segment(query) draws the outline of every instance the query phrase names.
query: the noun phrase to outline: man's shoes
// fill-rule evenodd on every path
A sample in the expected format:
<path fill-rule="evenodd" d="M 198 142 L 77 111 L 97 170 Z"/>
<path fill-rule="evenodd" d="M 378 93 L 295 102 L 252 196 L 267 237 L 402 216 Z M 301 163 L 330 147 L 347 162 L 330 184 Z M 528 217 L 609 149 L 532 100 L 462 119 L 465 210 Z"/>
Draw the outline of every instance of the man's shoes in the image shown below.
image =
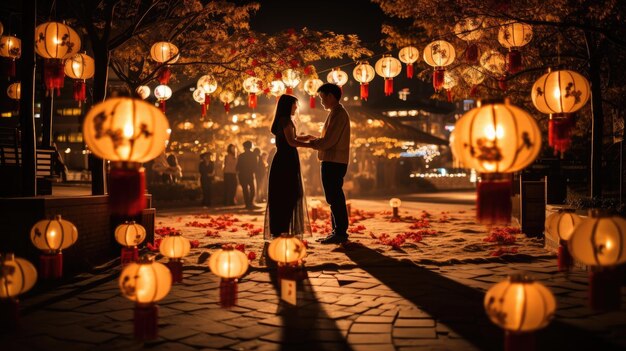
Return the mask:
<path fill-rule="evenodd" d="M 327 239 L 335 235 L 335 232 L 333 231 L 325 237 L 318 238 L 314 241 L 318 242 L 322 242 L 322 241 Z"/>
<path fill-rule="evenodd" d="M 348 241 L 348 236 L 346 235 L 340 235 L 334 234 L 320 241 L 321 244 L 342 244 Z"/>

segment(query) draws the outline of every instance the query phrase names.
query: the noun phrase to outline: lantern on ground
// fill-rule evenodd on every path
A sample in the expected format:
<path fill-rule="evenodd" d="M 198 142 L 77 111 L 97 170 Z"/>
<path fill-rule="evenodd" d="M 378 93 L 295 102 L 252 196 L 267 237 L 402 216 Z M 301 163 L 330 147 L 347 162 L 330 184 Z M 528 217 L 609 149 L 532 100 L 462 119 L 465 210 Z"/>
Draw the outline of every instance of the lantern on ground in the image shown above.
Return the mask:
<path fill-rule="evenodd" d="M 162 112 L 165 113 L 166 106 L 165 101 L 171 98 L 172 94 L 172 91 L 170 87 L 166 85 L 160 85 L 154 88 L 154 94 L 158 101 Z"/>
<path fill-rule="evenodd" d="M 293 235 L 283 233 L 282 235 L 272 240 L 268 248 L 268 254 L 271 259 L 278 263 L 278 276 L 279 280 L 286 279 L 295 280 L 297 275 L 297 269 L 302 260 L 306 255 L 306 248 L 304 244 L 300 239 Z"/>
<path fill-rule="evenodd" d="M 211 255 L 208 265 L 212 273 L 221 278 L 220 287 L 220 303 L 222 307 L 226 308 L 234 306 L 237 301 L 237 280 L 246 273 L 249 265 L 247 256 L 243 252 L 236 250 L 231 245 L 224 245 L 221 249 Z"/>
<path fill-rule="evenodd" d="M 206 111 L 205 98 L 206 98 L 204 90 L 201 88 L 196 88 L 192 94 L 194 101 L 195 101 L 201 105 L 201 116 L 204 117 L 206 116 Z"/>
<path fill-rule="evenodd" d="M 437 40 L 427 45 L 423 53 L 424 61 L 435 69 L 433 76 L 433 86 L 436 91 L 440 90 L 443 84 L 445 67 L 453 63 L 455 59 L 456 55 L 454 47 L 449 42 L 442 40 Z"/>
<path fill-rule="evenodd" d="M 442 86 L 442 87 L 446 92 L 448 102 L 452 102 L 452 90 L 458 83 L 458 77 L 454 73 L 446 71 L 444 74 L 444 82 Z"/>
<path fill-rule="evenodd" d="M 315 222 L 319 217 L 319 213 L 321 205 L 321 201 L 317 199 L 312 199 L 309 201 L 309 205 L 311 209 L 311 221 Z"/>
<path fill-rule="evenodd" d="M 205 94 L 205 98 L 204 102 L 206 111 L 209 109 L 210 103 L 210 94 L 214 93 L 217 89 L 218 85 L 217 80 L 211 75 L 204 75 L 198 79 L 197 83 L 197 87 L 203 90 Z"/>
<path fill-rule="evenodd" d="M 151 57 L 153 60 L 159 63 L 163 66 L 157 74 L 157 78 L 161 85 L 167 85 L 171 76 L 171 71 L 168 65 L 170 63 L 174 63 L 178 60 L 179 56 L 179 51 L 177 47 L 173 44 L 168 42 L 158 42 L 153 44 L 150 51 Z"/>
<path fill-rule="evenodd" d="M 64 71 L 63 60 L 72 56 L 79 52 L 81 45 L 81 40 L 77 33 L 70 27 L 62 23 L 56 22 L 46 22 L 36 27 L 35 32 L 35 52 L 46 60 L 44 64 L 44 82 L 47 90 L 50 94 L 56 89 L 58 97 L 60 94 L 60 90 L 64 84 Z"/>
<path fill-rule="evenodd" d="M 34 266 L 28 261 L 24 259 L 15 257 L 13 253 L 0 254 L 0 327 L 4 330 L 16 330 L 19 324 L 19 305 L 18 296 L 30 290 L 36 282 L 37 278 L 37 272 Z"/>
<path fill-rule="evenodd" d="M 172 276 L 172 281 L 175 283 L 181 283 L 183 279 L 182 271 L 183 263 L 183 257 L 187 256 L 191 247 L 189 240 L 178 234 L 172 234 L 162 239 L 159 249 L 162 255 L 169 258 L 167 265 L 171 272 Z"/>
<path fill-rule="evenodd" d="M 142 225 L 135 223 L 135 221 L 127 222 L 116 227 L 114 235 L 117 242 L 123 246 L 120 257 L 121 265 L 124 266 L 132 262 L 136 262 L 139 258 L 137 246 L 145 240 L 146 236 L 146 230 Z"/>
<path fill-rule="evenodd" d="M 532 39 L 533 33 L 531 25 L 519 22 L 515 22 L 502 25 L 499 30 L 498 35 L 498 40 L 502 46 L 509 49 L 508 58 L 508 72 L 512 74 L 519 72 L 523 68 L 522 55 L 519 49 L 529 43 Z"/>
<path fill-rule="evenodd" d="M 83 53 L 81 54 L 77 54 L 69 58 L 65 62 L 65 66 L 64 70 L 66 75 L 75 80 L 73 94 L 74 100 L 78 102 L 80 107 L 83 102 L 86 102 L 86 85 L 85 83 L 86 79 L 93 78 L 95 71 L 95 62 L 91 57 Z"/>
<path fill-rule="evenodd" d="M 626 221 L 623 217 L 614 216 L 599 210 L 591 210 L 588 217 L 584 219 L 575 227 L 568 241 L 569 251 L 574 258 L 591 267 L 589 271 L 589 298 L 590 306 L 594 309 L 600 310 L 619 309 L 621 296 L 620 289 L 623 276 L 616 267 L 626 262 Z"/>
<path fill-rule="evenodd" d="M 582 108 L 587 102 L 590 96 L 590 87 L 589 83 L 585 77 L 576 72 L 568 70 L 549 70 L 546 74 L 542 75 L 534 84 L 531 93 L 533 103 L 538 110 L 543 113 L 549 114 L 549 124 L 548 128 L 549 134 L 548 142 L 550 146 L 554 148 L 555 152 L 563 152 L 567 150 L 571 142 L 572 130 L 575 123 L 573 114 Z"/>
<path fill-rule="evenodd" d="M 21 57 L 21 40 L 14 36 L 8 35 L 0 36 L 0 56 L 4 57 L 9 60 L 6 70 L 5 74 L 10 78 L 15 77 L 16 73 L 16 66 L 15 61 Z"/>
<path fill-rule="evenodd" d="M 148 98 L 150 95 L 151 91 L 150 87 L 145 85 L 140 85 L 142 86 L 138 86 L 135 90 L 135 94 L 136 92 L 137 96 L 144 100 Z"/>
<path fill-rule="evenodd" d="M 386 55 L 377 61 L 375 65 L 375 69 L 376 73 L 385 79 L 384 91 L 386 96 L 390 96 L 393 92 L 393 77 L 394 77 L 400 74 L 402 66 L 400 61 L 390 55 Z"/>
<path fill-rule="evenodd" d="M 338 66 L 337 68 L 333 68 L 327 75 L 327 82 L 330 83 L 337 85 L 341 88 L 341 87 L 347 83 L 348 79 L 348 74 L 340 69 Z"/>
<path fill-rule="evenodd" d="M 557 261 L 559 271 L 569 271 L 572 264 L 572 258 L 567 247 L 567 243 L 575 227 L 582 221 L 581 217 L 576 214 L 574 209 L 561 209 L 557 212 L 553 213 L 546 218 L 545 225 L 545 231 L 546 237 L 552 237 L 559 243 Z"/>
<path fill-rule="evenodd" d="M 407 78 L 413 78 L 414 72 L 414 63 L 419 60 L 419 51 L 416 47 L 412 46 L 407 46 L 400 49 L 398 56 L 400 61 L 407 65 Z"/>
<path fill-rule="evenodd" d="M 391 198 L 389 202 L 389 204 L 392 209 L 392 217 L 397 219 L 398 217 L 399 219 L 399 208 L 401 205 L 401 200 L 398 198 Z"/>
<path fill-rule="evenodd" d="M 451 139 L 451 149 L 455 156 L 468 168 L 476 169 L 480 173 L 481 179 L 478 185 L 477 210 L 477 220 L 483 224 L 506 224 L 510 222 L 511 212 L 511 176 L 512 172 L 520 171 L 534 161 L 541 149 L 541 133 L 533 117 L 522 109 L 510 104 L 508 100 L 487 100 L 478 102 L 478 106 L 464 114 L 456 123 Z"/>
<path fill-rule="evenodd" d="M 124 296 L 130 300 L 135 302 L 134 317 L 134 337 L 141 340 L 148 340 L 157 338 L 158 332 L 158 307 L 156 303 L 164 298 L 170 291 L 172 282 L 169 270 L 162 263 L 154 262 L 153 258 L 143 257 L 138 263 L 131 263 L 124 268 L 120 274 L 119 285 L 121 291 Z"/>
<path fill-rule="evenodd" d="M 481 70 L 478 66 L 470 66 L 461 71 L 461 76 L 466 83 L 471 86 L 470 95 L 475 97 L 477 86 L 483 82 L 485 78 L 485 76 Z"/>
<path fill-rule="evenodd" d="M 360 98 L 367 101 L 369 94 L 368 88 L 370 83 L 374 78 L 376 73 L 374 68 L 366 61 L 360 61 L 355 67 L 353 71 L 353 76 L 356 81 L 360 83 Z"/>
<path fill-rule="evenodd" d="M 309 105 L 311 109 L 315 108 L 315 98 L 317 95 L 317 91 L 320 86 L 323 85 L 323 81 L 319 79 L 315 78 L 311 78 L 306 80 L 303 85 L 304 90 L 310 97 L 310 105 Z"/>
<path fill-rule="evenodd" d="M 230 103 L 234 101 L 235 99 L 235 93 L 231 91 L 227 90 L 225 90 L 220 93 L 219 98 L 222 103 L 223 103 L 225 111 L 228 114 L 230 110 Z"/>
<path fill-rule="evenodd" d="M 62 277 L 63 267 L 62 250 L 71 246 L 76 242 L 78 235 L 77 230 L 73 223 L 63 219 L 58 215 L 52 219 L 39 221 L 31 228 L 30 235 L 31 241 L 35 247 L 43 252 L 40 258 L 40 274 L 43 279 L 57 279 Z"/>
<path fill-rule="evenodd" d="M 248 106 L 253 109 L 257 107 L 257 94 L 262 91 L 263 83 L 261 80 L 255 77 L 249 77 L 244 80 L 243 84 L 243 88 L 248 94 Z"/>
<path fill-rule="evenodd" d="M 491 50 L 486 52 L 481 56 L 480 61 L 481 66 L 489 72 L 493 74 L 498 81 L 499 88 L 504 91 L 506 90 L 506 83 L 505 79 L 506 75 L 506 59 L 504 55 L 495 50 Z"/>
<path fill-rule="evenodd" d="M 94 106 L 86 116 L 83 125 L 83 133 L 86 143 L 91 151 L 98 157 L 111 161 L 111 169 L 109 175 L 109 204 L 112 214 L 120 216 L 132 216 L 140 214 L 145 207 L 145 172 L 141 164 L 149 161 L 160 155 L 164 150 L 169 137 L 169 124 L 167 119 L 160 109 L 142 100 L 123 97 L 119 98 L 110 98 Z"/>
<path fill-rule="evenodd" d="M 300 75 L 300 73 L 296 70 L 290 68 L 290 69 L 285 70 L 282 72 L 282 76 L 281 78 L 283 82 L 286 86 L 286 93 L 289 94 L 293 94 L 293 89 L 298 86 L 301 80 Z"/>
<path fill-rule="evenodd" d="M 279 80 L 275 80 L 270 82 L 269 87 L 269 93 L 277 98 L 282 95 L 285 94 L 286 88 L 283 82 Z"/>
<path fill-rule="evenodd" d="M 479 50 L 476 41 L 481 38 L 483 33 L 482 29 L 484 21 L 478 17 L 470 17 L 462 19 L 455 24 L 454 32 L 457 37 L 467 42 L 468 46 L 466 49 L 464 57 L 467 63 L 475 64 L 478 60 L 479 54 Z"/>
<path fill-rule="evenodd" d="M 492 322 L 505 330 L 505 351 L 526 351 L 535 349 L 535 343 L 534 332 L 547 326 L 553 317 L 556 309 L 556 301 L 551 291 L 542 284 L 522 275 L 513 275 L 508 280 L 496 284 L 487 291 L 484 300 L 485 311 Z"/>

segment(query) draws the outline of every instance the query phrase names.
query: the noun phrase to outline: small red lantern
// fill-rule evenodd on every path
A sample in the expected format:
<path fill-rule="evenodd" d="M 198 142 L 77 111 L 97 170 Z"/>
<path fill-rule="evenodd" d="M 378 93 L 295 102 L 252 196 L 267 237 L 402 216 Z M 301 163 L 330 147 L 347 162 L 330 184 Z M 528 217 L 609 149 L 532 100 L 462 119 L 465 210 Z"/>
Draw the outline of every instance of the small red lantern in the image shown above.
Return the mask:
<path fill-rule="evenodd" d="M 393 92 L 393 78 L 400 74 L 402 67 L 401 62 L 395 58 L 390 55 L 386 55 L 377 61 L 375 65 L 375 69 L 376 73 L 385 79 L 384 91 L 386 96 L 390 96 Z"/>
<path fill-rule="evenodd" d="M 310 102 L 309 106 L 311 109 L 315 108 L 315 98 L 317 95 L 317 91 L 320 86 L 323 85 L 323 81 L 319 79 L 315 78 L 311 78 L 306 80 L 303 85 L 304 90 L 310 97 Z"/>
<path fill-rule="evenodd" d="M 48 220 L 42 220 L 36 223 L 32 228 L 30 234 L 31 241 L 35 247 L 44 252 L 40 257 L 40 273 L 43 279 L 58 279 L 62 277 L 63 267 L 62 250 L 71 246 L 76 242 L 78 235 L 76 227 L 69 221 L 62 219 L 60 215 L 56 215 L 54 219 Z"/>
<path fill-rule="evenodd" d="M 236 250 L 230 245 L 224 245 L 221 249 L 211 255 L 208 264 L 211 272 L 221 278 L 220 289 L 220 301 L 221 307 L 226 308 L 234 306 L 237 301 L 237 280 L 246 273 L 249 265 L 248 258 L 243 252 Z"/>
<path fill-rule="evenodd" d="M 398 56 L 400 61 L 401 61 L 407 65 L 407 78 L 413 78 L 414 72 L 414 63 L 419 60 L 419 50 L 412 46 L 403 47 L 399 52 Z"/>
<path fill-rule="evenodd" d="M 444 81 L 444 75 L 445 67 L 453 63 L 455 59 L 456 55 L 453 45 L 446 41 L 442 40 L 437 40 L 427 45 L 423 53 L 424 61 L 429 65 L 435 68 L 433 76 L 433 86 L 436 92 L 442 88 Z"/>
<path fill-rule="evenodd" d="M 5 71 L 6 75 L 10 78 L 15 77 L 16 73 L 16 63 L 15 61 L 21 57 L 21 40 L 16 37 L 8 35 L 0 36 L 0 56 L 7 58 L 9 60 L 8 65 Z"/>
<path fill-rule="evenodd" d="M 173 283 L 182 283 L 183 279 L 182 269 L 183 267 L 183 259 L 189 252 L 191 247 L 189 240 L 178 234 L 172 234 L 162 239 L 159 249 L 162 255 L 169 258 L 167 265 L 172 275 L 172 279 Z"/>
<path fill-rule="evenodd" d="M 228 114 L 230 110 L 230 103 L 232 103 L 235 99 L 235 93 L 231 91 L 227 90 L 225 90 L 220 93 L 219 98 L 221 102 L 222 102 L 226 113 Z"/>
<path fill-rule="evenodd" d="M 204 75 L 198 79 L 197 84 L 197 88 L 200 88 L 205 94 L 204 104 L 205 106 L 205 110 L 208 110 L 210 105 L 210 94 L 214 93 L 217 89 L 218 85 L 217 80 L 211 75 Z"/>
<path fill-rule="evenodd" d="M 80 107 L 83 102 L 86 102 L 86 85 L 85 83 L 86 79 L 93 78 L 95 71 L 95 62 L 91 57 L 83 53 L 84 54 L 77 54 L 73 56 L 65 61 L 65 69 L 64 67 L 65 74 L 76 81 L 74 85 L 74 95 L 73 93 L 74 100 L 78 102 Z"/>
<path fill-rule="evenodd" d="M 118 243 L 123 246 L 121 253 L 121 265 L 124 266 L 130 263 L 139 261 L 138 247 L 145 239 L 146 235 L 146 231 L 144 227 L 132 221 L 119 225 L 115 230 L 115 238 Z"/>
<path fill-rule="evenodd" d="M 248 106 L 254 110 L 257 106 L 257 94 L 261 92 L 263 87 L 263 81 L 255 77 L 249 77 L 243 81 L 243 89 L 249 94 L 248 99 Z"/>
<path fill-rule="evenodd" d="M 368 91 L 369 84 L 374 78 L 376 74 L 375 69 L 366 61 L 360 61 L 356 66 L 353 71 L 353 75 L 354 79 L 360 83 L 360 99 L 367 101 L 369 96 L 369 89 Z"/>

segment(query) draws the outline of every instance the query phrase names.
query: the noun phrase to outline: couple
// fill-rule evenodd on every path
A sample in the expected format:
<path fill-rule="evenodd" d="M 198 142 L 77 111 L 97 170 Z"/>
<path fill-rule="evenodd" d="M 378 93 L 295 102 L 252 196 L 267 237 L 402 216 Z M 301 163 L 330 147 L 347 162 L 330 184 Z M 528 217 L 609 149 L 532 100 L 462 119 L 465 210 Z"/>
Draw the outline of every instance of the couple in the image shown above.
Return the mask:
<path fill-rule="evenodd" d="M 300 169 L 300 162 L 297 147 L 308 147 L 318 150 L 318 158 L 321 162 L 321 175 L 326 201 L 330 204 L 333 230 L 327 237 L 317 240 L 324 244 L 340 244 L 348 241 L 348 217 L 345 198 L 342 187 L 349 160 L 350 130 L 349 116 L 343 106 L 339 103 L 342 93 L 340 86 L 328 83 L 321 85 L 317 91 L 325 110 L 330 111 L 319 138 L 309 135 L 298 136 L 292 119 L 298 108 L 298 99 L 291 95 L 282 95 L 278 101 L 274 120 L 270 131 L 275 135 L 277 151 L 270 168 L 268 186 L 268 202 L 265 220 L 265 239 L 269 240 L 284 233 L 301 236 L 305 233 L 310 233 L 306 203 Z"/>

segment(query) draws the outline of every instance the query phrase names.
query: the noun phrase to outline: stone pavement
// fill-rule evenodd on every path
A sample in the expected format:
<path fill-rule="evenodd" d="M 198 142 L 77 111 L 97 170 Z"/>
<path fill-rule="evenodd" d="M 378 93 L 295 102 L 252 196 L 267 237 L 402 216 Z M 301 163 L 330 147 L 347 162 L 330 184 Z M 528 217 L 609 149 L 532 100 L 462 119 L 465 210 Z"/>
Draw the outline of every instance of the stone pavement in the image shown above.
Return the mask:
<path fill-rule="evenodd" d="M 21 327 L 18 333 L 0 335 L 0 350 L 135 350 L 144 349 L 171 350 L 221 349 L 238 350 L 476 350 L 502 350 L 503 332 L 489 321 L 484 312 L 482 302 L 485 290 L 511 273 L 523 270 L 548 285 L 556 296 L 558 302 L 556 317 L 548 327 L 537 334 L 539 349 L 572 350 L 609 350 L 626 348 L 626 295 L 622 289 L 622 309 L 614 312 L 595 312 L 586 307 L 587 273 L 578 270 L 568 275 L 557 272 L 554 261 L 541 260 L 525 263 L 462 264 L 442 266 L 419 266 L 390 258 L 377 259 L 375 266 L 368 265 L 372 257 L 382 253 L 363 247 L 345 251 L 357 265 L 339 266 L 330 264 L 308 271 L 308 277 L 298 285 L 298 301 L 295 307 L 279 301 L 274 271 L 254 269 L 239 282 L 239 303 L 231 309 L 220 309 L 218 301 L 219 279 L 209 271 L 195 268 L 186 270 L 184 282 L 173 286 L 168 296 L 160 302 L 159 339 L 144 343 L 133 339 L 133 303 L 121 296 L 118 286 L 119 268 L 113 268 L 96 275 L 85 274 L 73 282 L 23 297 Z"/>

